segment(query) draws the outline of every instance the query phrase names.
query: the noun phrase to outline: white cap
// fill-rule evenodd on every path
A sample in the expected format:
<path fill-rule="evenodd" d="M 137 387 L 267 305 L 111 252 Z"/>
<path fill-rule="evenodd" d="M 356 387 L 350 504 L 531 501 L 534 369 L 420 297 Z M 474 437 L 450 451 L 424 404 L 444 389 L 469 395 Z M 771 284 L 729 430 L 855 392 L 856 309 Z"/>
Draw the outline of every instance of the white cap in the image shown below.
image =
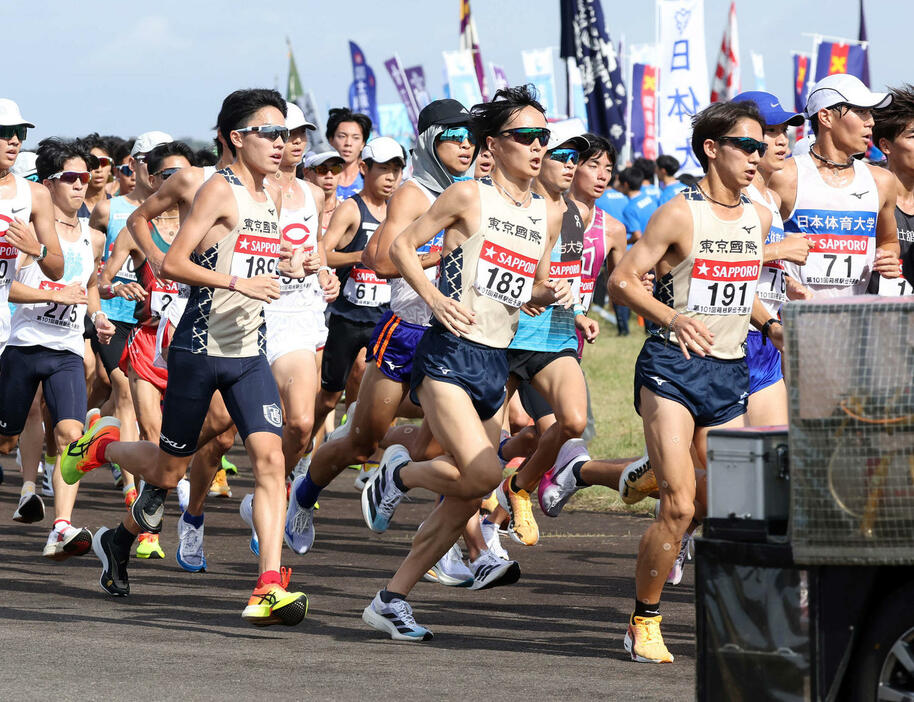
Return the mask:
<path fill-rule="evenodd" d="M 151 131 L 142 134 L 137 138 L 130 153 L 132 157 L 142 153 L 147 153 L 159 145 L 170 143 L 174 141 L 172 137 L 166 133 L 159 131 Z"/>
<path fill-rule="evenodd" d="M 860 79 L 853 75 L 841 73 L 827 76 L 816 83 L 807 98 L 805 113 L 807 117 L 813 117 L 820 109 L 825 109 L 844 103 L 856 107 L 878 109 L 886 107 L 893 101 L 890 93 L 871 92 Z"/>
<path fill-rule="evenodd" d="M 37 174 L 36 161 L 37 163 L 37 153 L 29 151 L 20 151 L 14 164 L 11 169 L 12 174 L 25 178 Z"/>
<path fill-rule="evenodd" d="M 309 152 L 302 161 L 305 168 L 312 168 L 322 164 L 331 159 L 336 159 L 343 160 L 340 154 L 335 150 L 331 149 L 331 150 L 320 152 L 321 153 Z"/>
<path fill-rule="evenodd" d="M 550 137 L 547 145 L 546 150 L 550 151 L 568 142 L 572 142 L 572 147 L 582 151 L 590 147 L 589 141 L 583 136 L 587 131 L 583 123 L 580 119 L 570 119 L 562 121 L 551 123 L 547 125 L 550 130 Z"/>
<path fill-rule="evenodd" d="M 18 106 L 13 100 L 5 98 L 0 98 L 0 126 L 14 126 L 23 125 L 29 128 L 35 128 L 35 125 L 25 120 L 21 114 Z"/>
<path fill-rule="evenodd" d="M 394 159 L 399 159 L 406 165 L 406 153 L 404 148 L 394 139 L 390 137 L 381 136 L 367 142 L 361 153 L 362 160 L 371 160 L 378 163 L 385 163 Z"/>
<path fill-rule="evenodd" d="M 304 114 L 300 107 L 294 103 L 287 101 L 286 129 L 293 130 L 303 126 L 308 129 L 315 130 L 316 126 L 305 118 Z"/>

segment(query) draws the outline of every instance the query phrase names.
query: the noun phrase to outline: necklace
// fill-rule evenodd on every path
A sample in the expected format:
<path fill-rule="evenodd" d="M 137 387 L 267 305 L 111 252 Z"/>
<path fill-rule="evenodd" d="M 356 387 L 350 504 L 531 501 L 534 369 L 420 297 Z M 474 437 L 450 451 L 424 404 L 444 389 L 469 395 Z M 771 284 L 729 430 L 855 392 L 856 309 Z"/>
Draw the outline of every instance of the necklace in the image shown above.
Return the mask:
<path fill-rule="evenodd" d="M 79 225 L 79 221 L 77 218 L 77 221 L 72 223 L 58 218 L 55 218 L 55 222 L 62 224 L 69 227 L 74 228 Z"/>
<path fill-rule="evenodd" d="M 526 196 L 523 200 L 519 201 L 513 198 L 496 180 L 492 179 L 492 182 L 502 194 L 510 200 L 517 207 L 523 207 L 529 202 L 532 197 L 532 192 L 528 189 L 526 193 Z"/>
<path fill-rule="evenodd" d="M 713 203 L 726 208 L 731 209 L 738 207 L 742 204 L 741 200 L 734 204 L 727 204 L 716 200 L 712 198 L 696 183 L 695 186 L 703 197 L 707 200 Z"/>
<path fill-rule="evenodd" d="M 846 169 L 854 166 L 854 162 L 853 158 L 848 162 L 843 164 L 835 162 L 820 155 L 814 149 L 810 148 L 811 155 L 820 161 L 832 168 L 839 169 Z"/>
<path fill-rule="evenodd" d="M 173 215 L 160 215 L 155 217 L 154 219 L 157 220 L 166 220 L 177 219 L 179 216 L 179 214 L 175 214 Z"/>

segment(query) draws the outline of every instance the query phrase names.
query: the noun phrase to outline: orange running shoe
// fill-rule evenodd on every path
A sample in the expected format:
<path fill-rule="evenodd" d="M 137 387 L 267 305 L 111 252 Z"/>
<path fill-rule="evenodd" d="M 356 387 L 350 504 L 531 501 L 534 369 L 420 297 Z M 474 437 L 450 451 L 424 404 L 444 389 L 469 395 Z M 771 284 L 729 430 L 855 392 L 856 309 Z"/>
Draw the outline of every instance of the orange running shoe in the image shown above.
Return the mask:
<path fill-rule="evenodd" d="M 138 495 L 137 489 L 133 486 L 128 490 L 124 493 L 124 497 L 126 506 L 129 509 L 137 499 Z"/>
<path fill-rule="evenodd" d="M 278 624 L 289 626 L 294 626 L 300 623 L 306 616 L 309 602 L 307 596 L 300 592 L 289 592 L 280 584 L 273 583 L 255 587 L 247 605 L 243 611 L 242 618 L 249 623 L 259 626 Z"/>
<path fill-rule="evenodd" d="M 230 498 L 232 495 L 230 487 L 227 481 L 226 469 L 219 469 L 215 475 L 209 490 L 209 496 Z"/>
<path fill-rule="evenodd" d="M 60 457 L 61 463 L 60 467 L 61 475 L 67 484 L 75 484 L 84 475 L 94 469 L 106 463 L 103 451 L 99 451 L 99 445 L 105 446 L 112 441 L 120 441 L 120 421 L 113 417 L 105 417 L 95 421 L 80 439 L 71 443 Z M 108 441 L 101 442 L 102 438 Z"/>

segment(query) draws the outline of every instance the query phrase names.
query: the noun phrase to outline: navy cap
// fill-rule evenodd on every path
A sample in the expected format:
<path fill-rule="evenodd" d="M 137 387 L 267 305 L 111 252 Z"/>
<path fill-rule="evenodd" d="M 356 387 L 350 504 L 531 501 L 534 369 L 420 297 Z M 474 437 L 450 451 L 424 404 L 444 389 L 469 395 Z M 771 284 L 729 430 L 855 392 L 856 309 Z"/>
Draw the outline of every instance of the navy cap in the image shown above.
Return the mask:
<path fill-rule="evenodd" d="M 804 122 L 803 114 L 785 111 L 776 96 L 770 93 L 762 91 L 746 91 L 732 98 L 734 102 L 749 101 L 755 103 L 767 126 L 777 126 L 785 123 L 791 126 L 801 126 Z"/>

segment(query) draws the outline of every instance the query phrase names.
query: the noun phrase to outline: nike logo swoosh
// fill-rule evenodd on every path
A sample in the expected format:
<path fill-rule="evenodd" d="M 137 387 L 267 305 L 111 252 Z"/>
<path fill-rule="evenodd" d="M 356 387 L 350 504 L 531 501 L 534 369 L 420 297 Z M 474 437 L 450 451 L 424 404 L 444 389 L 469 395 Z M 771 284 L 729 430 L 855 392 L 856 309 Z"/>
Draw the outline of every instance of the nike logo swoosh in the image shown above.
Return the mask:
<path fill-rule="evenodd" d="M 17 209 L 18 208 L 12 208 L 12 213 L 15 214 L 22 212 L 28 207 L 24 206 Z"/>
<path fill-rule="evenodd" d="M 306 222 L 311 219 L 314 215 L 308 215 L 308 216 L 303 218 L 303 221 Z"/>

